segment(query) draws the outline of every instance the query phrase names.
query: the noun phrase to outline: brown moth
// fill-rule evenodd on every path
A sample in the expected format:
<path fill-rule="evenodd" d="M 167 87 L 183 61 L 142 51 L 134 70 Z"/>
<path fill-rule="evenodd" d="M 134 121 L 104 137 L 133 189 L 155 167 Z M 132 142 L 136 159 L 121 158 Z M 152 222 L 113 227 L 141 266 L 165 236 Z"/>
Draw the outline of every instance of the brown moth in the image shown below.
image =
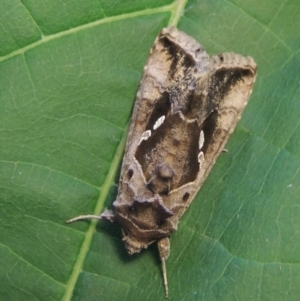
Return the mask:
<path fill-rule="evenodd" d="M 170 234 L 177 230 L 179 220 L 195 197 L 240 119 L 251 93 L 256 77 L 256 64 L 252 58 L 232 53 L 224 53 L 210 57 L 199 43 L 191 37 L 173 27 L 162 29 L 152 49 L 138 90 L 120 176 L 118 195 L 111 211 L 107 209 L 99 216 L 89 215 L 79 216 L 68 221 L 69 222 L 85 219 L 99 219 L 118 223 L 122 228 L 123 240 L 129 254 L 137 253 L 156 242 L 162 263 L 166 297 L 168 297 L 168 288 L 165 262 L 170 252 Z"/>

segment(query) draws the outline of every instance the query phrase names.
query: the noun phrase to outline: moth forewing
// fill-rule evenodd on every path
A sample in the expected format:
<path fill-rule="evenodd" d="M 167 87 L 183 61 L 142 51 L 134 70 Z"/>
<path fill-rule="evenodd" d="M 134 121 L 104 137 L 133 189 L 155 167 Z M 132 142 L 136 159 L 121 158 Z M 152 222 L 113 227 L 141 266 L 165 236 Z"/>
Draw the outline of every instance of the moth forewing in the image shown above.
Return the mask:
<path fill-rule="evenodd" d="M 139 252 L 155 242 L 158 244 L 159 253 L 163 266 L 163 277 L 167 297 L 168 289 L 165 262 L 170 252 L 169 234 L 177 230 L 179 219 L 193 200 L 237 124 L 249 99 L 256 77 L 256 65 L 253 59 L 232 53 L 224 53 L 210 58 L 201 45 L 191 37 L 173 27 L 162 29 L 153 46 L 138 90 L 121 171 L 118 194 L 112 210 L 105 210 L 100 216 L 84 215 L 70 220 L 69 222 L 94 218 L 118 223 L 122 228 L 123 238 L 127 251 L 131 254 Z"/>
<path fill-rule="evenodd" d="M 215 107 L 203 122 L 204 143 L 203 147 L 204 157 L 199 174 L 195 183 L 196 194 L 208 175 L 217 158 L 224 149 L 227 142 L 234 130 L 248 102 L 256 77 L 256 65 L 254 61 L 251 57 L 243 57 L 237 54 L 231 53 L 224 53 L 212 58 L 209 77 L 197 87 L 196 92 L 198 94 L 204 93 L 210 95 L 219 96 Z M 218 77 L 218 80 L 213 80 Z M 220 72 L 222 73 L 220 77 Z"/>

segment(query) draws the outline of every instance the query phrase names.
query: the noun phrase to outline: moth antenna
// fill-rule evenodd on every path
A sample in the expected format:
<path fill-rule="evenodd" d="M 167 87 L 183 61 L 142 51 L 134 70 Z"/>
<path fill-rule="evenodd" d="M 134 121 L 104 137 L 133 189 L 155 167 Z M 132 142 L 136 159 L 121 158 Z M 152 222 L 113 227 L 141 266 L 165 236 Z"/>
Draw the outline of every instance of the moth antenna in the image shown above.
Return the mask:
<path fill-rule="evenodd" d="M 160 258 L 162 262 L 163 281 L 164 283 L 165 291 L 165 295 L 167 299 L 169 297 L 168 286 L 167 273 L 166 264 L 166 260 L 169 256 L 170 250 L 170 242 L 168 237 L 167 237 L 160 239 L 158 242 L 158 247 Z"/>
<path fill-rule="evenodd" d="M 163 257 L 161 260 L 162 260 L 162 264 L 163 278 L 165 290 L 165 296 L 168 300 L 169 296 L 168 287 L 167 272 L 166 265 L 166 261 Z"/>
<path fill-rule="evenodd" d="M 66 223 L 70 223 L 81 220 L 90 219 L 96 219 L 100 220 L 102 219 L 100 215 L 81 215 L 76 217 L 75 217 L 66 221 Z"/>
<path fill-rule="evenodd" d="M 113 211 L 106 209 L 105 209 L 101 215 L 94 215 L 90 214 L 86 215 L 81 215 L 73 218 L 66 221 L 66 223 L 70 223 L 75 222 L 81 220 L 94 219 L 107 221 L 111 222 L 115 222 L 115 217 Z"/>

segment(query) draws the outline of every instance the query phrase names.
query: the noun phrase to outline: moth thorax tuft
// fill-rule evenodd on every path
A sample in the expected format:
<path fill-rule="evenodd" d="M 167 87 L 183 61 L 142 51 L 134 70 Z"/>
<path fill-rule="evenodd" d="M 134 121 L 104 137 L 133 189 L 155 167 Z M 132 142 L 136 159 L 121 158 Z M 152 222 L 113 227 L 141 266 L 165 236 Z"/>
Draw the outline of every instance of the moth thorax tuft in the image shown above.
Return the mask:
<path fill-rule="evenodd" d="M 175 173 L 173 169 L 170 165 L 164 163 L 157 165 L 157 176 L 163 180 L 171 180 L 175 175 Z"/>

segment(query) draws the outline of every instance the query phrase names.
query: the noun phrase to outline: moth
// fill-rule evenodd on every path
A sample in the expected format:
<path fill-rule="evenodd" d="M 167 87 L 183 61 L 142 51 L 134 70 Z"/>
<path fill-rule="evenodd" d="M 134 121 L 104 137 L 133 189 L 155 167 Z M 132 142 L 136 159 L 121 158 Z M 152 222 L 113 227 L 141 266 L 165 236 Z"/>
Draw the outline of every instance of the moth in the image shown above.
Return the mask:
<path fill-rule="evenodd" d="M 257 66 L 252 58 L 232 53 L 224 53 L 210 57 L 202 46 L 193 38 L 173 27 L 162 29 L 152 48 L 137 94 L 120 177 L 118 194 L 111 210 L 106 209 L 100 216 L 90 215 L 82 215 L 67 221 L 72 222 L 85 219 L 98 219 L 118 223 L 122 229 L 123 240 L 129 254 L 138 253 L 153 243 L 157 243 L 162 266 L 166 297 L 168 297 L 166 262 L 170 252 L 170 236 L 177 228 L 180 219 L 195 197 L 240 119 L 248 100 L 255 82 Z"/>

